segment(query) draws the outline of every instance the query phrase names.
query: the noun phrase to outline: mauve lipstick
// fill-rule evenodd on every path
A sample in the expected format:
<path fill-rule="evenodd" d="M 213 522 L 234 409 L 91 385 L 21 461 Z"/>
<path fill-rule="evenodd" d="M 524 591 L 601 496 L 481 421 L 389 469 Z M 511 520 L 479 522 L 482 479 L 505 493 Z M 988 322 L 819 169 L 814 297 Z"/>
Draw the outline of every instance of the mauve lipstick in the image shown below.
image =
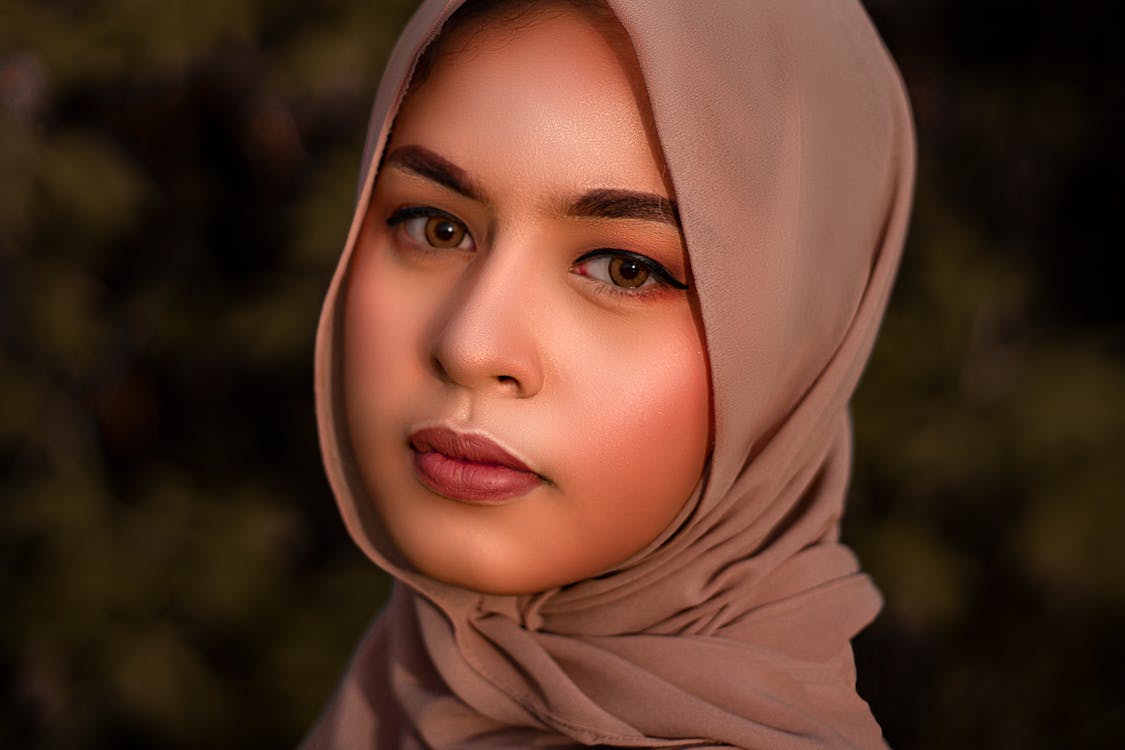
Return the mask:
<path fill-rule="evenodd" d="M 445 427 L 428 427 L 410 434 L 409 444 L 412 451 L 415 473 L 419 481 L 431 491 L 448 498 L 472 504 L 491 505 L 503 503 L 526 494 L 545 480 L 488 437 L 475 433 L 460 433 Z"/>

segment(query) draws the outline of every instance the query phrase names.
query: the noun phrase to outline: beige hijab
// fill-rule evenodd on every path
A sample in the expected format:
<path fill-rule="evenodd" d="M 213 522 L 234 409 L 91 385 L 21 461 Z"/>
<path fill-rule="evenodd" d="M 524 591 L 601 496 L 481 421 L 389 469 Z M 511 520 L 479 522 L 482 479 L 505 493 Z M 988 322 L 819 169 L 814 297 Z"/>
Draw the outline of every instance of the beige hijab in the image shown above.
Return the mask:
<path fill-rule="evenodd" d="M 397 579 L 391 602 L 362 640 L 339 689 L 305 744 L 305 748 L 516 748 L 565 746 L 799 748 L 885 747 L 878 726 L 856 691 L 850 639 L 876 616 L 881 597 L 838 536 L 850 465 L 849 399 L 870 351 L 888 297 L 906 232 L 914 169 L 914 143 L 907 100 L 897 70 L 857 0 L 607 0 L 634 44 L 674 187 L 701 306 L 712 376 L 716 444 L 706 474 L 676 523 L 648 548 L 605 575 L 532 596 L 485 596 L 434 581 L 398 564 L 357 476 L 346 436 L 339 375 L 340 295 L 377 164 L 416 59 L 461 0 L 426 0 L 400 38 L 377 93 L 353 226 L 325 303 L 317 341 L 316 378 L 320 434 L 327 471 L 351 536 L 370 558 Z"/>

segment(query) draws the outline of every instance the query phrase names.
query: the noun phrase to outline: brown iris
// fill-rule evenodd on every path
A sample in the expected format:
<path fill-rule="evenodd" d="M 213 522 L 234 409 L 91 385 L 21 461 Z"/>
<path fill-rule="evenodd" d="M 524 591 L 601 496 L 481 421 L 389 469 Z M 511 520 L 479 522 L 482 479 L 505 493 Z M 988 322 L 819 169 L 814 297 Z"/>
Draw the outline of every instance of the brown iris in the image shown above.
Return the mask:
<path fill-rule="evenodd" d="M 431 216 L 425 221 L 424 231 L 427 242 L 434 247 L 443 248 L 450 248 L 458 246 L 465 237 L 466 231 L 462 225 L 445 217 L 439 216 Z"/>
<path fill-rule="evenodd" d="M 609 261 L 608 268 L 610 277 L 615 285 L 626 288 L 635 288 L 641 286 L 648 280 L 650 273 L 648 267 L 634 259 L 625 257 L 612 257 Z"/>

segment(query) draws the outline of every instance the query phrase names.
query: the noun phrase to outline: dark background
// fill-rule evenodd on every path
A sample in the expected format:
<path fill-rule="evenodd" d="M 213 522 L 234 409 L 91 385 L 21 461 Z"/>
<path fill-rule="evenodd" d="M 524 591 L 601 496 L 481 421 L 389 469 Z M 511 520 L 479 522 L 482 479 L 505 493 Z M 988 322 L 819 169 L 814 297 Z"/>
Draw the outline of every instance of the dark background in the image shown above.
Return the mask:
<path fill-rule="evenodd" d="M 0 746 L 7 748 L 289 747 L 310 725 L 385 592 L 383 577 L 347 541 L 319 465 L 311 391 L 312 340 L 320 301 L 347 229 L 367 112 L 383 59 L 414 2 L 237 0 L 0 0 Z M 1125 347 L 1118 294 L 1123 158 L 1119 33 L 1093 2 L 1059 3 L 874 0 L 867 5 L 903 70 L 916 110 L 920 151 L 917 207 L 904 267 L 876 353 L 856 398 L 857 471 L 844 533 L 886 594 L 885 613 L 856 643 L 861 689 L 896 748 L 1110 748 L 1125 736 L 1125 543 Z"/>

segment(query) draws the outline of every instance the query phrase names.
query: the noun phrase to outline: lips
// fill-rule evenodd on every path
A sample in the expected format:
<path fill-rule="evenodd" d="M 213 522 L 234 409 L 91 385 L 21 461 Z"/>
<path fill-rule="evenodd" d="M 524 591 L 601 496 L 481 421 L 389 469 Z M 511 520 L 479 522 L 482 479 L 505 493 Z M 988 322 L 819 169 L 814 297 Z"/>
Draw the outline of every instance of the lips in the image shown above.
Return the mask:
<path fill-rule="evenodd" d="M 451 499 L 474 504 L 499 504 L 522 496 L 541 484 L 544 479 L 490 438 L 474 433 L 459 433 L 447 428 L 437 427 L 422 429 L 412 434 L 409 439 L 416 476 L 421 483 L 433 492 Z"/>

